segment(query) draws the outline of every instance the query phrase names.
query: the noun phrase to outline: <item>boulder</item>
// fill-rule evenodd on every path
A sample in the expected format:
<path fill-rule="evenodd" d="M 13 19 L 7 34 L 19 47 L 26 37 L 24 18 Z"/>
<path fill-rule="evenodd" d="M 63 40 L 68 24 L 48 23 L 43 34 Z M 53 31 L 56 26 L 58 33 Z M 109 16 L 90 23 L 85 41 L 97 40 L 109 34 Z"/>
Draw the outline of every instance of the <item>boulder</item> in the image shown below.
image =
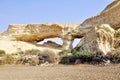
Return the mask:
<path fill-rule="evenodd" d="M 99 25 L 99 27 L 94 27 L 87 33 L 85 35 L 81 40 L 77 46 L 78 47 L 83 49 L 84 50 L 88 50 L 92 52 L 94 54 L 98 53 L 99 52 L 100 52 L 104 55 L 106 55 L 109 51 L 110 53 L 113 48 L 114 42 L 114 36 L 113 38 L 114 34 L 113 32 L 110 32 L 114 30 L 109 26 L 109 28 L 103 24 L 103 25 Z M 104 26 L 104 29 L 103 27 Z"/>

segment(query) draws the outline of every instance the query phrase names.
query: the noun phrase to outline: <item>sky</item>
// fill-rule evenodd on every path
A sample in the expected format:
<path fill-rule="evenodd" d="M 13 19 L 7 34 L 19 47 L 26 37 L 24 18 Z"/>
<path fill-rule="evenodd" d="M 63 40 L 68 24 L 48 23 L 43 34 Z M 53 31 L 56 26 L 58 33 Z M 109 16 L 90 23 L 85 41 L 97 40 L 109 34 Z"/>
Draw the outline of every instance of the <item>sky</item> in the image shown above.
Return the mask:
<path fill-rule="evenodd" d="M 54 22 L 61 23 L 81 23 L 86 19 L 97 14 L 105 8 L 109 3 L 113 1 L 114 0 L 0 0 L 0 32 L 1 32 L 5 31 L 8 27 L 9 24 L 19 24 L 36 23 Z"/>

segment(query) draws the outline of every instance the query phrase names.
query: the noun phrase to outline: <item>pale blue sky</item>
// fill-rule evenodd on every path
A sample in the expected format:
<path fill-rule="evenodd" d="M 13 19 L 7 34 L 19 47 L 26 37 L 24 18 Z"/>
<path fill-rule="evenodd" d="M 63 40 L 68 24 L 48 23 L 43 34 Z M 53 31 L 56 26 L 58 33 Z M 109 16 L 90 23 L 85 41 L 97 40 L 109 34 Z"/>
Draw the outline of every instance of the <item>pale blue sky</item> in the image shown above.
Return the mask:
<path fill-rule="evenodd" d="M 106 5 L 113 1 L 111 0 L 0 0 L 0 32 L 2 32 L 6 30 L 9 24 L 17 24 L 34 23 L 39 23 L 50 22 L 67 23 L 81 23 L 87 18 L 95 15 L 104 9 Z M 62 43 L 60 39 L 55 39 L 53 40 L 60 43 L 60 44 Z M 74 43 L 74 46 L 80 41 L 78 40 L 77 39 Z M 45 41 L 47 41 L 46 39 Z"/>
<path fill-rule="evenodd" d="M 111 2 L 113 0 L 0 0 L 0 32 L 2 32 L 6 30 L 9 24 L 14 24 L 34 23 L 52 22 L 65 23 L 80 23 L 86 19 L 87 18 L 91 16 L 95 15 L 105 8 L 105 6 Z"/>

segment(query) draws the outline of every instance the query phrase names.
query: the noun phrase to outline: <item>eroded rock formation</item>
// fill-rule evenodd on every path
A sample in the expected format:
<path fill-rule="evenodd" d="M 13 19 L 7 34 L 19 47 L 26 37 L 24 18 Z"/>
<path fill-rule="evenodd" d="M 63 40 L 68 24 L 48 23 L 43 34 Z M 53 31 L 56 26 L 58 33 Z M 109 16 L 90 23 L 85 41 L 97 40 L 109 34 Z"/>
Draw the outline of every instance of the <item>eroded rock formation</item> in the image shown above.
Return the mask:
<path fill-rule="evenodd" d="M 112 50 L 113 48 L 118 47 L 120 46 L 119 43 L 119 41 L 120 39 L 116 38 L 118 39 L 113 38 L 116 36 L 112 36 L 116 33 L 115 32 L 114 30 L 118 30 L 120 27 L 120 0 L 116 0 L 114 1 L 105 8 L 102 12 L 95 16 L 91 17 L 87 19 L 75 29 L 78 30 L 79 35 L 83 36 L 83 38 L 79 44 L 78 45 L 80 48 L 81 46 L 85 49 L 92 51 L 94 54 L 97 50 L 97 52 L 101 51 L 104 54 L 106 54 Z M 107 27 L 109 25 L 102 25 L 104 26 L 103 29 L 105 30 L 100 30 L 102 29 L 96 30 L 98 29 L 93 30 L 95 26 L 96 27 L 101 25 L 102 24 L 108 24 L 111 26 Z M 111 46 L 111 43 L 115 45 L 113 46 Z M 111 34 L 108 32 L 111 31 Z M 96 35 L 99 34 L 99 36 Z M 105 31 L 106 30 L 108 31 Z"/>
<path fill-rule="evenodd" d="M 94 54 L 98 53 L 99 52 L 100 52 L 104 55 L 106 55 L 109 51 L 110 53 L 113 48 L 114 42 L 114 35 L 113 34 L 115 33 L 112 32 L 113 30 L 109 25 L 103 24 L 104 25 L 100 25 L 97 27 L 90 28 L 92 29 L 86 34 L 85 35 L 81 40 L 79 44 L 76 46 L 82 48 L 84 50 L 88 50 Z"/>
<path fill-rule="evenodd" d="M 33 43 L 41 41 L 47 38 L 53 38 L 57 37 L 62 39 L 63 41 L 63 48 L 67 49 L 72 48 L 72 45 L 71 45 L 74 38 L 74 36 L 75 36 L 79 37 L 78 33 L 77 35 L 75 30 L 76 28 L 79 24 L 62 24 L 50 23 L 46 23 L 44 24 L 10 24 L 7 30 L 8 31 L 6 31 L 1 34 L 0 35 L 0 40 L 18 41 L 35 42 Z"/>
<path fill-rule="evenodd" d="M 48 42 L 43 42 L 45 43 L 41 44 L 41 46 L 48 47 L 56 49 L 61 49 L 62 47 L 62 45 L 60 45 L 52 41 L 46 41 Z"/>
<path fill-rule="evenodd" d="M 120 28 L 120 0 L 116 0 L 114 1 L 105 8 L 102 12 L 97 15 L 87 19 L 81 24 L 81 26 L 86 27 L 90 27 L 91 25 L 91 27 L 96 25 L 103 24 L 109 24 L 112 28 L 116 29 Z"/>
<path fill-rule="evenodd" d="M 116 0 L 114 1 L 110 4 L 101 12 L 95 16 L 93 16 L 87 19 L 81 24 L 80 24 L 76 30 L 77 30 L 80 32 L 78 33 L 82 35 L 80 36 L 85 36 L 83 35 L 91 30 L 91 27 L 94 27 L 98 25 L 104 24 L 108 24 L 114 29 L 119 29 L 120 27 L 120 0 Z"/>
<path fill-rule="evenodd" d="M 74 39 L 77 38 L 82 38 L 80 42 L 77 47 L 81 47 L 85 49 L 89 50 L 94 53 L 99 52 L 103 52 L 101 53 L 106 54 L 112 50 L 112 48 L 114 48 L 113 44 L 117 46 L 114 46 L 119 48 L 119 45 L 116 44 L 119 42 L 119 39 L 114 39 L 114 35 L 115 31 L 113 30 L 118 30 L 120 27 L 120 2 L 119 0 L 115 0 L 110 4 L 99 14 L 93 17 L 87 19 L 81 24 L 59 24 L 53 23 L 35 24 L 10 24 L 7 30 L 7 31 L 4 32 L 0 34 L 0 40 L 3 41 L 19 41 L 32 43 L 32 44 L 43 40 L 47 38 L 55 38 L 57 37 L 62 39 L 63 43 L 62 48 L 70 51 L 72 48 L 72 44 Z M 2 49 L 1 47 L 0 49 Z"/>

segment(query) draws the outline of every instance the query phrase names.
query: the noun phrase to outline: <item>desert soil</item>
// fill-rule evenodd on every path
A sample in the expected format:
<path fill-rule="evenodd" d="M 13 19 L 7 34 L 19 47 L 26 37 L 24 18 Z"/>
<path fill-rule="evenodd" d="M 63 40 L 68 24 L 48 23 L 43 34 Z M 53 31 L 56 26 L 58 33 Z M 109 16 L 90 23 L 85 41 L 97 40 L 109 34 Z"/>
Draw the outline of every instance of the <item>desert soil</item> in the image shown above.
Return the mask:
<path fill-rule="evenodd" d="M 80 64 L 78 65 L 60 65 L 44 66 L 45 67 L 37 66 L 13 66 L 15 65 L 9 66 L 10 65 L 4 66 L 0 66 L 0 80 L 120 80 L 120 64 L 111 64 L 107 66 L 94 65 Z"/>

